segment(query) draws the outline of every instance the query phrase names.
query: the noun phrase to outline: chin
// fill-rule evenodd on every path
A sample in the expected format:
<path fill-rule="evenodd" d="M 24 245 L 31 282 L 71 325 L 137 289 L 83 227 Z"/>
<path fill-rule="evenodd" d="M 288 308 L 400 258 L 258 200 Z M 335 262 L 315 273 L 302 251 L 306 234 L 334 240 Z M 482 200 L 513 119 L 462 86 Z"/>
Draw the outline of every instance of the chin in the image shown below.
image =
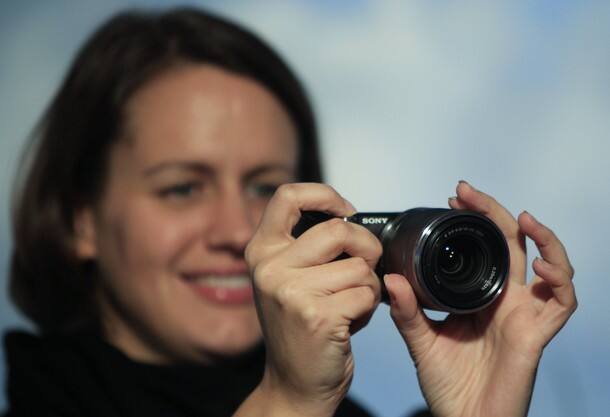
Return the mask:
<path fill-rule="evenodd" d="M 263 342 L 262 338 L 258 338 L 247 343 L 243 343 L 225 347 L 225 348 L 217 352 L 217 356 L 225 357 L 229 358 L 233 357 L 237 357 L 246 353 L 252 350 L 258 346 Z"/>
<path fill-rule="evenodd" d="M 206 332 L 195 345 L 200 357 L 225 358 L 237 357 L 250 351 L 259 345 L 263 342 L 262 334 L 258 320 L 254 323 L 249 323 L 243 326 L 223 328 L 218 327 L 212 332 Z"/>
<path fill-rule="evenodd" d="M 246 354 L 254 350 L 263 343 L 262 337 L 251 340 L 247 343 L 243 342 L 239 343 L 210 346 L 209 345 L 196 350 L 189 355 L 194 362 L 205 364 L 210 364 L 237 359 Z"/>

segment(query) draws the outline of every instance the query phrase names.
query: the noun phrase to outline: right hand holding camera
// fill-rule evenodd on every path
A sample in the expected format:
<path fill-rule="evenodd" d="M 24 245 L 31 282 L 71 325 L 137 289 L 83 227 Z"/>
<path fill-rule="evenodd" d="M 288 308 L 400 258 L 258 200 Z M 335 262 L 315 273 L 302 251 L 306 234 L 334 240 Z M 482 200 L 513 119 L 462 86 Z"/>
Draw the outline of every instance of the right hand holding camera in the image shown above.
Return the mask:
<path fill-rule="evenodd" d="M 247 248 L 246 256 L 254 281 L 255 298 L 267 349 L 267 360 L 265 374 L 259 389 L 269 407 L 269 414 L 282 408 L 286 415 L 332 416 L 336 408 L 347 392 L 353 375 L 353 359 L 349 337 L 367 323 L 380 300 L 380 283 L 373 270 L 381 253 L 381 245 L 377 238 L 362 226 L 336 219 L 316 225 L 296 239 L 290 233 L 304 210 L 324 211 L 340 217 L 350 216 L 355 212 L 354 208 L 330 187 L 322 184 L 288 184 L 279 188 L 269 203 L 258 229 Z M 349 258 L 335 259 L 343 253 L 349 254 Z"/>

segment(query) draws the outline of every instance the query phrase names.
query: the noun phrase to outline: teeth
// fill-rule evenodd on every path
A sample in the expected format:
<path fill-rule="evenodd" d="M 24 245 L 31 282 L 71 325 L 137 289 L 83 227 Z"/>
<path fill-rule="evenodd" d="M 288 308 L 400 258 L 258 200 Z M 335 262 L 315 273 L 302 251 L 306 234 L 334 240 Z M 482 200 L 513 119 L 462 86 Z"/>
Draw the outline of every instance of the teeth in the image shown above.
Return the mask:
<path fill-rule="evenodd" d="M 221 288 L 243 288 L 251 285 L 249 276 L 245 275 L 235 276 L 211 276 L 208 275 L 204 276 L 193 276 L 189 277 L 189 281 L 202 285 Z"/>

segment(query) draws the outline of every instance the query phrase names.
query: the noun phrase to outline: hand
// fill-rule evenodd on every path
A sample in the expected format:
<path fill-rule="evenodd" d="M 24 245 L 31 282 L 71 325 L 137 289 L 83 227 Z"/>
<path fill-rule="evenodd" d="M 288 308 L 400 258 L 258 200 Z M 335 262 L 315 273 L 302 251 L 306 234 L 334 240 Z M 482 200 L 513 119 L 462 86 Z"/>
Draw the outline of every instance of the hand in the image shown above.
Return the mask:
<path fill-rule="evenodd" d="M 353 372 L 353 361 L 349 337 L 368 321 L 380 299 L 380 283 L 373 270 L 381 253 L 381 243 L 362 226 L 335 219 L 314 226 L 296 239 L 291 236 L 292 229 L 300 217 L 300 210 L 324 211 L 339 216 L 350 216 L 356 210 L 331 188 L 321 184 L 290 184 L 280 187 L 268 204 L 260 225 L 246 250 L 246 258 L 253 276 L 256 302 L 267 349 L 267 360 L 261 390 L 275 406 L 279 404 L 305 415 L 332 415 L 349 388 Z M 348 259 L 335 260 L 342 252 L 351 255 Z"/>
<path fill-rule="evenodd" d="M 575 310 L 577 304 L 572 279 L 574 272 L 563 246 L 552 231 L 524 211 L 517 220 L 491 197 L 461 181 L 457 188 L 457 197 L 449 201 L 450 208 L 459 209 L 470 209 L 484 214 L 497 224 L 507 239 L 511 260 L 507 286 L 493 305 L 486 309 L 470 315 L 449 315 L 443 322 L 436 322 L 427 318 L 419 307 L 412 288 L 404 277 L 394 274 L 386 276 L 386 285 L 391 297 L 391 315 L 406 344 L 415 363 L 421 388 L 431 410 L 436 417 L 451 416 L 493 416 L 497 417 L 522 416 L 527 414 L 537 367 L 544 347 L 562 327 Z M 526 236 L 534 241 L 541 254 L 532 264 L 535 275 L 531 282 L 526 283 Z"/>

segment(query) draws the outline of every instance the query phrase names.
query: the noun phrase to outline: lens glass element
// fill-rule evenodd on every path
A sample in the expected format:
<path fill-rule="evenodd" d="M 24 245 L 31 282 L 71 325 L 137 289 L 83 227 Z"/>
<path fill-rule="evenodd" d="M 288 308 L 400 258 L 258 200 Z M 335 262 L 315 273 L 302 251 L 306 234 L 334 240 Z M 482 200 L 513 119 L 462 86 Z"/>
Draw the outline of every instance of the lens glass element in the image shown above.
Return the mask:
<path fill-rule="evenodd" d="M 447 276 L 453 276 L 460 273 L 464 268 L 464 254 L 462 250 L 457 248 L 454 246 L 447 244 L 443 249 L 442 247 L 441 252 L 439 255 L 439 265 L 442 272 Z"/>
<path fill-rule="evenodd" d="M 437 268 L 437 276 L 447 287 L 456 292 L 462 293 L 471 291 L 476 287 L 480 285 L 484 277 L 487 266 L 486 252 L 482 247 L 480 240 L 473 236 L 468 234 L 459 234 L 446 240 L 438 249 L 438 253 L 436 258 Z"/>
<path fill-rule="evenodd" d="M 476 285 L 480 271 L 485 265 L 485 257 L 484 253 L 478 241 L 471 236 L 463 235 L 448 239 L 439 249 L 437 261 L 440 278 L 457 289 L 461 288 L 470 290 L 472 285 Z"/>

